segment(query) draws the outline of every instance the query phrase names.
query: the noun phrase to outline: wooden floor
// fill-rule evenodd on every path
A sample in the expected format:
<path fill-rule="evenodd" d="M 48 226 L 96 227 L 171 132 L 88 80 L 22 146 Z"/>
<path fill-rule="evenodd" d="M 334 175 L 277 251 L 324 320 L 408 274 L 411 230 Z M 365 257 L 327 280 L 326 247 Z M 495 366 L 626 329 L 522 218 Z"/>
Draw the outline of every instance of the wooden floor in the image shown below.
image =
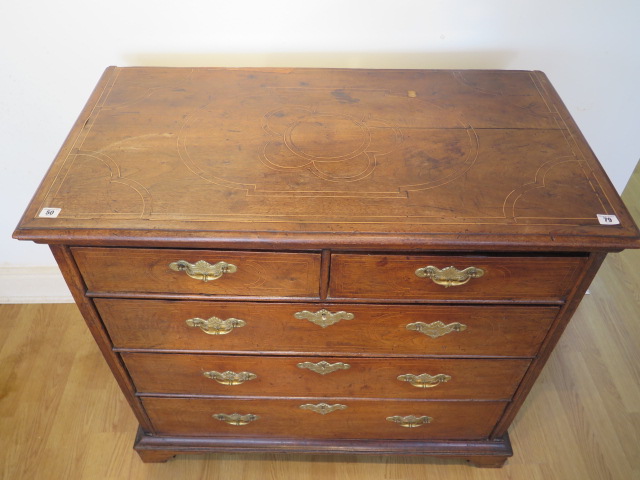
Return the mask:
<path fill-rule="evenodd" d="M 179 456 L 165 464 L 143 464 L 131 448 L 137 424 L 74 305 L 0 305 L 0 479 L 153 479 L 296 480 L 319 479 L 372 480 L 409 479 L 579 479 L 640 479 L 640 251 L 629 251 L 609 256 L 517 418 L 510 430 L 515 455 L 502 470 L 474 468 L 455 460 L 415 458 L 299 455 L 231 455 Z M 640 172 L 637 168 L 624 196 L 638 222 L 640 218 Z"/>

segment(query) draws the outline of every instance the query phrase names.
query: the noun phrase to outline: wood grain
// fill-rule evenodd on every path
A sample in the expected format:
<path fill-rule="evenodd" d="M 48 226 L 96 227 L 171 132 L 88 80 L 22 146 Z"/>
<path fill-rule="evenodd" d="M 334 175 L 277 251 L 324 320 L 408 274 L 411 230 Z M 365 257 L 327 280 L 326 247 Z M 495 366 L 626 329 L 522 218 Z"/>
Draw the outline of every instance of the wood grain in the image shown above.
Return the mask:
<path fill-rule="evenodd" d="M 98 298 L 94 300 L 115 346 L 120 349 L 154 349 L 209 352 L 266 352 L 281 353 L 285 352 L 362 355 L 376 355 L 501 356 L 531 357 L 535 355 L 559 309 L 546 306 L 525 307 L 521 306 L 467 306 L 387 305 L 254 303 L 115 299 Z M 247 324 L 225 335 L 207 335 L 197 328 L 187 327 L 185 320 L 195 317 L 206 319 L 212 316 L 243 319 Z M 325 328 L 293 316 L 300 311 L 316 312 L 323 307 L 332 312 L 345 311 L 354 315 L 354 319 L 341 321 Z M 439 321 L 444 324 L 461 323 L 467 327 L 464 331 L 454 332 L 435 338 L 407 329 L 408 324 L 418 322 L 430 324 Z"/>
<path fill-rule="evenodd" d="M 436 300 L 521 300 L 530 301 L 534 300 L 550 302 L 563 300 L 573 284 L 573 280 L 585 261 L 585 257 L 559 257 L 531 256 L 495 257 L 475 255 L 463 256 L 435 256 L 369 255 L 335 254 L 332 258 L 332 272 L 329 291 L 329 298 L 382 298 Z M 460 270 L 472 267 L 481 268 L 485 272 L 480 278 L 472 278 L 464 285 L 448 287 L 436 284 L 429 278 L 420 278 L 415 274 L 416 269 L 432 266 L 441 269 L 453 266 Z"/>
<path fill-rule="evenodd" d="M 58 243 L 101 245 L 116 241 L 130 245 L 173 246 L 190 242 L 209 248 L 237 248 L 237 242 L 265 249 L 277 242 L 290 248 L 324 249 L 329 242 L 332 246 L 375 249 L 544 250 L 617 249 L 640 245 L 637 229 L 573 120 L 543 73 L 522 71 L 439 71 L 415 70 L 111 68 L 105 73 L 79 122 L 72 132 L 14 234 L 17 238 Z M 599 225 L 597 214 L 615 214 L 620 220 L 620 226 Z M 61 208 L 57 218 L 39 216 L 45 208 Z"/>
<path fill-rule="evenodd" d="M 282 438 L 262 438 L 249 441 L 240 437 L 225 436 L 221 437 L 177 437 L 144 435 L 140 429 L 136 438 L 135 448 L 145 462 L 163 462 L 176 455 L 215 452 L 258 453 L 266 452 L 273 453 L 324 453 L 330 450 L 334 453 L 349 453 L 358 454 L 374 452 L 378 455 L 431 456 L 449 458 L 454 456 L 481 466 L 499 467 L 513 454 L 508 435 L 499 440 L 489 442 L 482 440 L 433 440 L 428 442 L 404 439 L 383 441 L 362 439 L 355 440 L 323 439 L 308 439 L 302 444 L 294 439 Z"/>
<path fill-rule="evenodd" d="M 254 296 L 267 295 L 282 297 L 315 297 L 319 296 L 320 255 L 311 253 L 251 252 L 223 251 L 167 250 L 105 248 L 71 248 L 72 252 L 89 290 L 96 292 L 127 292 L 189 294 Z M 233 273 L 226 273 L 216 280 L 203 281 L 189 277 L 186 272 L 172 270 L 168 265 L 181 260 L 194 264 L 202 260 L 214 265 L 222 261 L 232 264 L 238 269 Z"/>
<path fill-rule="evenodd" d="M 640 477 L 640 452 L 638 410 L 640 399 L 640 356 L 637 346 L 640 342 L 640 295 L 640 252 L 634 250 L 608 256 L 586 296 L 510 429 L 515 454 L 501 470 L 470 470 L 462 460 L 395 456 L 232 454 L 181 456 L 165 464 L 143 464 L 131 447 L 137 423 L 75 305 L 2 305 L 0 313 L 0 437 L 11 440 L 0 449 L 0 477 L 25 479 L 64 478 L 120 480 L 126 478 L 162 480 L 180 478 L 240 478 L 247 480 L 294 478 L 302 480 L 336 479 L 341 480 L 379 480 L 421 478 L 447 479 L 572 480 L 631 479 Z M 636 218 L 640 218 L 640 171 L 635 171 L 624 196 Z"/>
<path fill-rule="evenodd" d="M 541 72 L 173 69 L 112 68 L 107 71 L 16 230 L 14 237 L 49 243 L 91 333 L 141 426 L 135 446 L 145 461 L 160 461 L 177 452 L 334 452 L 457 455 L 482 465 L 499 466 L 511 453 L 507 430 L 528 396 L 607 253 L 640 246 L 638 229 L 546 77 Z M 586 418 L 612 403 L 635 425 L 634 397 L 627 395 L 591 348 L 598 343 L 584 341 L 577 364 L 570 355 L 559 377 L 574 397 L 561 402 L 567 418 L 553 419 L 559 408 L 535 420 L 544 432 L 566 433 L 575 420 L 575 443 L 585 447 L 590 458 L 582 470 L 612 477 L 606 459 L 622 454 L 633 474 L 635 433 L 626 434 L 595 451 L 590 446 L 624 428 L 624 420 L 613 420 L 596 430 Z M 389 398 L 386 388 L 365 390 L 394 367 L 449 366 L 476 393 L 453 398 Z M 245 364 L 261 356 L 261 393 L 222 395 L 189 384 L 187 370 L 215 359 Z M 303 381 L 294 389 L 300 370 L 285 362 L 322 358 L 353 363 L 342 384 Z M 428 264 L 444 267 L 472 260 L 486 275 L 448 290 L 412 273 Z M 249 314 L 221 341 L 191 327 L 180 314 L 221 308 L 221 317 Z M 233 262 L 239 272 L 203 283 L 168 267 L 177 261 Z M 434 342 L 406 323 L 441 312 L 434 320 L 460 321 L 455 332 Z M 307 321 L 300 307 L 313 311 L 323 307 L 354 309 L 339 324 L 318 326 Z M 225 413 L 255 413 L 261 420 L 240 429 L 211 421 L 213 407 Z M 349 403 L 349 407 L 326 416 L 298 408 L 300 399 Z M 385 421 L 389 415 L 434 415 L 426 428 L 406 429 Z M 98 427 L 68 439 L 73 453 L 88 444 L 81 436 L 101 433 Z M 269 370 L 286 370 L 289 380 L 269 385 Z M 523 344 L 519 358 L 503 358 L 514 339 Z M 598 215 L 616 215 L 621 225 L 600 225 Z M 66 426 L 46 441 L 66 444 Z M 121 358 L 130 363 L 142 392 L 137 391 Z M 69 462 L 61 472 L 46 472 L 69 478 Z M 47 338 L 54 348 L 65 349 L 57 338 Z M 490 373 L 485 379 L 480 367 L 491 363 Z M 504 385 L 494 381 L 504 368 Z M 591 355 L 600 361 L 584 368 Z M 70 402 L 85 401 L 81 391 Z M 594 412 L 582 416 L 592 401 Z M 578 391 L 593 396 L 579 400 Z"/>
<path fill-rule="evenodd" d="M 95 306 L 84 294 L 86 287 L 74 261 L 68 247 L 52 245 L 51 250 L 59 266 L 67 284 L 91 334 L 98 345 L 104 358 L 140 423 L 141 428 L 147 429 L 151 428 L 148 417 L 141 406 L 140 400 L 136 397 L 134 387 L 121 359 L 113 350 L 113 346 L 103 325 Z"/>
<path fill-rule="evenodd" d="M 332 478 L 341 480 L 431 478 L 464 479 L 571 480 L 632 479 L 640 475 L 637 406 L 640 401 L 640 361 L 637 345 L 640 341 L 640 329 L 636 321 L 640 312 L 639 286 L 640 256 L 635 250 L 609 256 L 577 312 L 510 429 L 515 454 L 500 471 L 471 470 L 460 460 L 391 456 L 230 454 L 179 456 L 164 465 L 143 464 L 131 447 L 137 422 L 74 305 L 4 305 L 0 307 L 0 436 L 11 439 L 0 451 L 0 474 L 3 478 L 158 479 L 223 477 L 256 480 L 290 478 L 309 480 Z"/>
<path fill-rule="evenodd" d="M 486 401 L 411 401 L 326 398 L 284 399 L 264 399 L 258 398 L 230 399 L 174 398 L 141 397 L 158 435 L 229 437 L 244 437 L 247 442 L 278 439 L 336 439 L 345 440 L 370 439 L 375 441 L 394 439 L 422 440 L 433 439 L 458 440 L 478 440 L 487 438 L 506 404 L 502 402 Z M 408 429 L 386 419 L 391 416 L 412 416 L 431 416 L 431 423 Z M 257 415 L 257 419 L 244 426 L 230 425 L 211 416 L 219 413 L 226 414 Z M 300 405 L 324 403 L 331 404 L 344 404 L 346 408 L 325 415 L 300 408 Z"/>
<path fill-rule="evenodd" d="M 361 397 L 384 398 L 509 400 L 529 365 L 529 360 L 503 359 L 482 360 L 472 359 L 435 359 L 320 357 L 291 357 L 208 355 L 187 355 L 143 353 L 122 353 L 123 358 L 140 394 L 158 393 L 163 394 L 234 396 Z M 203 375 L 211 371 L 251 372 L 258 377 L 238 385 L 224 385 Z M 432 375 L 443 374 L 450 376 L 449 380 L 429 388 L 418 388 L 405 381 L 398 380 L 398 376 L 406 374 L 419 375 L 423 373 Z M 315 364 L 323 360 L 330 364 L 343 363 L 349 367 L 325 374 L 320 374 L 305 368 L 299 368 L 298 364 L 308 362 Z"/>

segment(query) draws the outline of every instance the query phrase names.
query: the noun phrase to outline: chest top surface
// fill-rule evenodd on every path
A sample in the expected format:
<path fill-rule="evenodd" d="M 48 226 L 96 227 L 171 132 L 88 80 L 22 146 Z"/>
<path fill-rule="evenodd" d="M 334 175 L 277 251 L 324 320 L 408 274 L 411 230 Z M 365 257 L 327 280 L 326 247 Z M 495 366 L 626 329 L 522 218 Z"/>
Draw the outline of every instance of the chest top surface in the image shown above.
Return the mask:
<path fill-rule="evenodd" d="M 523 71 L 449 71 L 301 69 L 109 68 L 104 74 L 15 232 L 17 238 L 56 243 L 134 244 L 140 242 L 169 246 L 184 242 L 213 247 L 241 241 L 253 247 L 277 241 L 296 246 L 341 245 L 452 248 L 618 249 L 638 245 L 638 230 L 589 147 L 543 73 Z"/>

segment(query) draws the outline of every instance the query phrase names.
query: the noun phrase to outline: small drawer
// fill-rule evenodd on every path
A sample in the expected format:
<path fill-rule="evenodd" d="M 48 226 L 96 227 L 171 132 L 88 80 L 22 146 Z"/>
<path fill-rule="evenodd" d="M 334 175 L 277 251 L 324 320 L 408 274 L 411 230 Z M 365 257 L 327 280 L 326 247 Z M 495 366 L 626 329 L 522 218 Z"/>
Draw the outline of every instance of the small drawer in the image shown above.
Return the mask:
<path fill-rule="evenodd" d="M 153 349 L 226 353 L 271 352 L 284 352 L 328 355 L 350 353 L 372 355 L 376 354 L 458 356 L 470 355 L 531 357 L 535 355 L 559 309 L 546 306 L 451 306 L 336 304 L 179 301 L 95 298 L 95 302 L 115 347 L 119 349 Z"/>
<path fill-rule="evenodd" d="M 475 301 L 482 300 L 507 301 L 511 300 L 526 301 L 564 301 L 587 257 L 575 256 L 558 257 L 550 256 L 423 256 L 334 254 L 331 261 L 330 298 L 358 298 L 396 300 L 410 299 Z"/>
<path fill-rule="evenodd" d="M 221 437 L 274 438 L 389 439 L 461 439 L 470 440 L 487 438 L 507 403 L 500 402 L 390 401 L 335 398 L 268 399 L 262 398 L 238 399 L 170 398 L 142 397 L 143 404 L 158 435 L 214 436 Z"/>
<path fill-rule="evenodd" d="M 80 247 L 72 249 L 74 257 L 81 271 L 89 292 L 118 292 L 172 294 L 194 294 L 244 296 L 306 297 L 319 297 L 320 256 L 315 254 L 299 253 L 188 250 L 111 248 L 91 248 Z"/>
<path fill-rule="evenodd" d="M 324 396 L 435 399 L 509 400 L 529 365 L 530 360 L 508 359 L 493 360 L 471 359 L 441 359 L 321 357 L 193 355 L 138 353 L 122 353 L 123 358 L 139 393 L 252 396 Z"/>

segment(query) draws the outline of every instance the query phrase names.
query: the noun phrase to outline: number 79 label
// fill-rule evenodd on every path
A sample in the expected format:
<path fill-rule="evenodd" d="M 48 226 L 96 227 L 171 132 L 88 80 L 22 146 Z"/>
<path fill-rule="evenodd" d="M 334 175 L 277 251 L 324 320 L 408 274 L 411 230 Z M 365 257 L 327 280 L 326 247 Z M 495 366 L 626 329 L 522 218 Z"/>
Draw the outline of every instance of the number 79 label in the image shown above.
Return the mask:
<path fill-rule="evenodd" d="M 613 215 L 597 214 L 597 217 L 600 224 L 605 225 L 618 225 L 621 223 L 615 215 Z"/>

